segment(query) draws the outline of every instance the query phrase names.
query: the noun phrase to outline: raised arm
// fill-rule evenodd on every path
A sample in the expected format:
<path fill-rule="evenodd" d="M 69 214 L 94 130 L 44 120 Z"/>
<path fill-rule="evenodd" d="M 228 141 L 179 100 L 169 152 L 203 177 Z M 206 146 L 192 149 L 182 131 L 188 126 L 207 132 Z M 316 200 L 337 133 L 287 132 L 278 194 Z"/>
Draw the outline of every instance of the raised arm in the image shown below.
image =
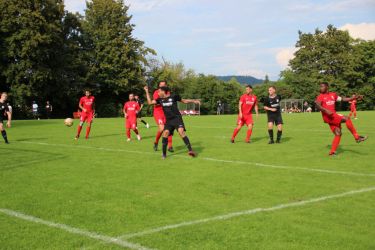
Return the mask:
<path fill-rule="evenodd" d="M 150 105 L 155 105 L 157 104 L 156 100 L 151 100 L 150 93 L 149 95 L 149 90 L 147 86 L 145 86 L 144 89 L 146 93 L 147 103 Z"/>
<path fill-rule="evenodd" d="M 341 100 L 345 102 L 350 102 L 354 100 L 359 100 L 363 99 L 363 95 L 354 95 L 351 97 L 341 97 Z"/>

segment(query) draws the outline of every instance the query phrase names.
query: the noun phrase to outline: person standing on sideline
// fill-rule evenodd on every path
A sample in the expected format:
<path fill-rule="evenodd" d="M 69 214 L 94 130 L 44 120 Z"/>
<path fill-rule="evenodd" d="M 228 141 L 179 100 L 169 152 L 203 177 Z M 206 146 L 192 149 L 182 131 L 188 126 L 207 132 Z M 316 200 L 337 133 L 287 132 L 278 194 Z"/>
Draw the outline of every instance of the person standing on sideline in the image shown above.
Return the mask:
<path fill-rule="evenodd" d="M 34 119 L 36 119 L 40 120 L 39 116 L 38 109 L 39 108 L 37 103 L 35 102 L 37 101 L 33 101 L 32 106 L 32 112 Z"/>
<path fill-rule="evenodd" d="M 9 128 L 11 127 L 11 123 L 12 115 L 8 108 L 8 106 L 6 102 L 8 96 L 6 92 L 2 92 L 0 98 L 0 130 L 3 138 L 6 144 L 9 144 L 8 137 L 7 139 L 7 134 L 4 127 L 3 123 L 6 118 L 7 120 L 7 127 Z"/>
<path fill-rule="evenodd" d="M 45 108 L 46 112 L 47 119 L 50 119 L 53 109 L 53 108 L 49 101 L 47 101 L 46 104 Z"/>

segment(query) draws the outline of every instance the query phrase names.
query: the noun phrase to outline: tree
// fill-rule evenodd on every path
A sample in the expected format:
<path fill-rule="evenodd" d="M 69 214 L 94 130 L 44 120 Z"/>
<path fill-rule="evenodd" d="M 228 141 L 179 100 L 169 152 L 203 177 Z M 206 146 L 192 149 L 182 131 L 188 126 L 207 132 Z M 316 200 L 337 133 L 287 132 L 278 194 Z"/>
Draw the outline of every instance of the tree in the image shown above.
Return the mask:
<path fill-rule="evenodd" d="M 127 12 L 129 7 L 125 5 L 122 0 L 95 0 L 87 2 L 87 6 L 85 18 L 83 22 L 83 26 L 88 63 L 88 73 L 86 78 L 89 86 L 95 89 L 97 94 L 99 93 L 103 96 L 109 96 L 113 95 L 120 96 L 129 91 L 139 88 L 145 81 L 144 77 L 145 67 L 147 63 L 145 56 L 148 54 L 156 54 L 153 50 L 145 47 L 143 42 L 133 37 L 134 25 L 130 23 L 131 19 Z"/>

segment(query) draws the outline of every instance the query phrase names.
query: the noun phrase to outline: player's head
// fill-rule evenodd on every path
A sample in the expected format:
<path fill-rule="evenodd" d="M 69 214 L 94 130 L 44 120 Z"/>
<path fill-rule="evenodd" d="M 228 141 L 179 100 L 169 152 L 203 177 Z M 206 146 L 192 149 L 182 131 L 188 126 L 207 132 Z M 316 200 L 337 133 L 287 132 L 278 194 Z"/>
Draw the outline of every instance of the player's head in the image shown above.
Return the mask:
<path fill-rule="evenodd" d="M 270 86 L 272 87 L 269 87 L 268 92 L 270 96 L 271 94 L 271 96 L 275 94 L 276 92 L 276 87 L 274 86 Z"/>
<path fill-rule="evenodd" d="M 129 101 L 133 101 L 135 98 L 134 94 L 132 93 L 130 93 L 129 96 Z"/>
<path fill-rule="evenodd" d="M 247 94 L 251 94 L 253 89 L 252 90 L 252 86 L 250 85 L 246 85 L 245 89 L 246 93 Z"/>
<path fill-rule="evenodd" d="M 165 97 L 169 94 L 170 90 L 167 86 L 164 86 L 159 88 L 159 93 L 160 97 L 164 98 Z"/>
<path fill-rule="evenodd" d="M 324 93 L 328 92 L 329 84 L 326 82 L 321 82 L 320 85 L 320 93 Z"/>
<path fill-rule="evenodd" d="M 6 101 L 8 96 L 7 92 L 2 92 L 0 98 L 2 102 Z"/>
<path fill-rule="evenodd" d="M 139 99 L 139 95 L 135 94 L 134 97 L 135 100 L 138 100 Z"/>
<path fill-rule="evenodd" d="M 91 91 L 87 89 L 85 91 L 85 96 L 88 97 L 91 95 Z"/>
<path fill-rule="evenodd" d="M 160 81 L 158 86 L 160 87 L 158 88 L 165 87 L 167 86 L 167 81 Z"/>
<path fill-rule="evenodd" d="M 47 101 L 45 102 L 48 104 L 51 102 Z"/>

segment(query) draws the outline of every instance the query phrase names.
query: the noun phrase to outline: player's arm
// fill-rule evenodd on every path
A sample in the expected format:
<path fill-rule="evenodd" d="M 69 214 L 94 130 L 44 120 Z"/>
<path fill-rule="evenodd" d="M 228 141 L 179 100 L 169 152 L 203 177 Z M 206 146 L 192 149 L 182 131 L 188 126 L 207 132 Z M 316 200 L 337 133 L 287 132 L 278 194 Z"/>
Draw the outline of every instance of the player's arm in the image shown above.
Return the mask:
<path fill-rule="evenodd" d="M 127 118 L 127 109 L 125 104 L 123 108 L 124 117 Z"/>
<path fill-rule="evenodd" d="M 155 105 L 157 104 L 156 100 L 151 100 L 150 93 L 149 95 L 149 90 L 147 86 L 145 86 L 144 89 L 146 93 L 147 104 L 148 103 L 150 105 Z"/>
<path fill-rule="evenodd" d="M 259 112 L 258 101 L 256 101 L 254 109 L 255 109 L 256 116 L 258 117 L 259 116 Z"/>
<path fill-rule="evenodd" d="M 8 116 L 7 127 L 10 128 L 11 127 L 12 113 L 8 110 L 7 112 L 6 110 L 7 118 Z"/>
<path fill-rule="evenodd" d="M 80 100 L 79 104 L 79 108 L 84 112 L 86 112 L 86 109 L 82 106 L 82 102 Z"/>
<path fill-rule="evenodd" d="M 315 102 L 317 109 L 330 116 L 334 113 L 333 112 L 327 109 L 322 107 L 322 101 L 316 100 Z"/>
<path fill-rule="evenodd" d="M 278 110 L 276 108 L 268 107 L 269 106 L 264 106 L 264 110 L 269 111 L 275 112 Z"/>
<path fill-rule="evenodd" d="M 350 97 L 337 97 L 342 99 L 340 100 L 344 102 L 348 102 L 350 103 L 354 100 L 359 100 L 363 99 L 363 95 L 355 95 L 349 98 Z"/>
<path fill-rule="evenodd" d="M 239 108 L 239 116 L 241 119 L 243 115 L 242 112 L 242 103 L 243 105 L 242 101 L 239 101 L 238 110 Z"/>

